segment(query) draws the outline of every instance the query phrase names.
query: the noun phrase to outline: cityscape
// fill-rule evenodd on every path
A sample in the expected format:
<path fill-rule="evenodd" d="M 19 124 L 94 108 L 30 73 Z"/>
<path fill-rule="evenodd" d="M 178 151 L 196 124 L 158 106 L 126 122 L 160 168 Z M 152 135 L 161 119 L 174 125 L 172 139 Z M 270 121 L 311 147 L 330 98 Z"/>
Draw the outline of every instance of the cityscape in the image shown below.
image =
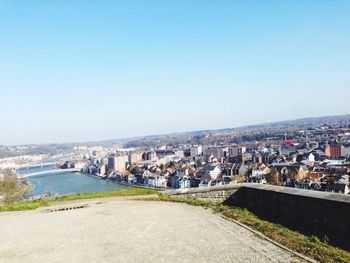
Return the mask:
<path fill-rule="evenodd" d="M 227 203 L 236 205 L 237 201 L 230 201 L 232 197 L 242 199 L 238 193 L 242 189 L 284 192 L 290 194 L 287 189 L 295 189 L 296 201 L 290 197 L 274 196 L 260 204 L 261 209 L 256 207 L 255 198 L 263 199 L 263 193 L 245 196 L 238 204 L 248 207 L 257 214 L 283 224 L 302 233 L 316 235 L 323 239 L 325 245 L 331 244 L 348 251 L 347 232 L 338 232 L 339 227 L 346 229 L 348 210 L 346 206 L 337 208 L 327 215 L 320 212 L 327 207 L 340 206 L 340 202 L 350 202 L 346 198 L 350 197 L 350 114 L 340 116 L 312 118 L 218 130 L 200 131 L 96 142 L 43 145 L 0 146 L 0 154 L 7 156 L 0 159 L 0 181 L 4 186 L 0 202 L 7 205 L 22 199 L 26 202 L 34 202 L 46 200 L 58 200 L 77 194 L 77 196 L 93 193 L 109 194 L 138 189 L 159 192 L 161 197 L 165 195 L 175 199 L 198 200 L 215 204 Z M 284 212 L 279 211 L 277 216 L 270 212 L 272 202 L 278 207 L 285 203 L 289 204 Z M 292 262 L 296 260 L 295 255 L 283 255 L 281 250 L 278 254 L 281 258 L 277 262 Z M 72 208 L 59 208 L 55 211 L 81 208 L 85 206 L 76 205 Z M 317 198 L 304 203 L 298 198 Z M 294 221 L 299 220 L 301 215 L 305 221 L 300 225 Z M 314 216 L 325 217 L 323 221 L 315 221 Z M 338 220 L 338 224 L 324 225 L 333 220 Z M 7 190 L 9 182 L 16 182 L 14 186 Z M 308 209 L 299 215 L 293 209 L 301 210 Z M 275 189 L 258 187 L 258 186 L 279 187 Z M 241 255 L 240 260 L 244 261 L 249 260 Z M 339 219 L 339 213 L 345 217 Z M 322 194 L 314 196 L 313 192 Z"/>
<path fill-rule="evenodd" d="M 0 0 L 0 263 L 207 263 L 350 263 L 350 0 L 263 0 L 170 0 L 126 1 Z"/>
<path fill-rule="evenodd" d="M 99 178 L 132 186 L 139 186 L 163 189 L 180 189 L 229 185 L 246 182 L 253 183 L 268 184 L 312 190 L 345 194 L 349 194 L 350 152 L 350 115 L 345 115 L 327 120 L 313 121 L 288 125 L 267 125 L 255 128 L 244 128 L 220 131 L 201 132 L 168 136 L 155 136 L 150 139 L 133 139 L 121 145 L 98 145 L 90 146 L 82 144 L 55 146 L 59 149 L 50 154 L 20 155 L 24 151 L 36 151 L 36 146 L 9 146 L 0 148 L 1 152 L 10 152 L 15 156 L 0 159 L 0 167 L 7 168 L 25 167 L 27 165 L 41 166 L 47 160 L 58 160 L 47 164 L 62 170 L 71 170 Z"/>

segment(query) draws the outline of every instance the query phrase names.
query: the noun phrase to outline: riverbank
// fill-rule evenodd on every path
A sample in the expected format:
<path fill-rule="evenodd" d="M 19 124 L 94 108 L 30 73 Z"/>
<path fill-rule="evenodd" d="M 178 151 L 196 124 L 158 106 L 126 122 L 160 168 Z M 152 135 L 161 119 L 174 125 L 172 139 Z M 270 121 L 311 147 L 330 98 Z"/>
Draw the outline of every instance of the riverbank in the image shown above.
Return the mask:
<path fill-rule="evenodd" d="M 142 185 L 133 184 L 125 182 L 121 182 L 104 177 L 98 174 L 85 174 L 108 182 L 110 182 L 115 183 L 120 185 L 132 187 L 144 189 L 149 189 L 157 191 L 165 191 L 170 189 L 168 188 L 158 188 Z"/>
<path fill-rule="evenodd" d="M 32 192 L 27 195 L 28 198 L 39 197 L 50 196 L 57 194 L 60 196 L 65 195 L 84 193 L 99 192 L 106 192 L 124 189 L 131 187 L 116 184 L 116 183 L 104 180 L 99 180 L 100 178 L 91 176 L 78 172 L 66 172 L 65 170 L 61 170 L 63 171 L 57 174 L 52 174 L 48 173 L 37 176 L 28 177 L 27 180 L 31 183 L 33 187 Z"/>

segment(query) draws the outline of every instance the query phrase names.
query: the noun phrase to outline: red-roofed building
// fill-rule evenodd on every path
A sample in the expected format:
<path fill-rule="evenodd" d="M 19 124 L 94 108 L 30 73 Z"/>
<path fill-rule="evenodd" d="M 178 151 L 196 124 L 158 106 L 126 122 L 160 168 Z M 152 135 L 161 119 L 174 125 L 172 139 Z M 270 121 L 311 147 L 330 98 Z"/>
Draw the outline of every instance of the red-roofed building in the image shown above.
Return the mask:
<path fill-rule="evenodd" d="M 289 145 L 293 145 L 294 143 L 294 141 L 290 140 L 286 140 L 285 139 L 284 144 Z"/>

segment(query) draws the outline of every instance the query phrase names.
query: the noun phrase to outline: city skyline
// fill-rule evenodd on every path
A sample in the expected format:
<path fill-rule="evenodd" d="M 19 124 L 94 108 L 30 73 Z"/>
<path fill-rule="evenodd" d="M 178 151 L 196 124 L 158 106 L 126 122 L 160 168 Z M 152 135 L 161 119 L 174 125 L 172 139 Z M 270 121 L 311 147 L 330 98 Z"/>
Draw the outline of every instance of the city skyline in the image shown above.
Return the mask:
<path fill-rule="evenodd" d="M 94 3 L 87 1 L 66 2 L 62 1 L 31 1 L 27 3 L 2 0 L 0 4 L 0 33 L 2 37 L 0 61 L 0 81 L 2 122 L 4 128 L 0 130 L 0 144 L 6 145 L 39 143 L 92 141 L 177 132 L 226 128 L 307 117 L 348 114 L 350 54 L 350 19 L 347 15 L 350 10 L 350 3 L 346 1 L 271 1 L 262 3 L 257 1 L 221 1 L 213 3 L 206 1 L 177 1 L 166 3 L 159 1 L 127 3 L 127 1 Z"/>
<path fill-rule="evenodd" d="M 232 127 L 222 127 L 215 129 L 188 130 L 179 131 L 175 131 L 164 133 L 142 134 L 133 136 L 125 137 L 116 137 L 104 138 L 95 140 L 77 141 L 69 141 L 55 142 L 55 141 L 43 143 L 35 143 L 13 144 L 0 144 L 0 146 L 24 146 L 35 145 L 64 144 L 69 144 L 98 143 L 107 142 L 128 141 L 136 139 L 137 140 L 141 138 L 154 137 L 160 136 L 175 135 L 175 136 L 183 134 L 194 134 L 199 133 L 208 132 L 208 134 L 212 133 L 216 131 L 221 132 L 225 130 L 240 130 L 249 128 L 264 127 L 270 127 L 270 125 L 276 126 L 274 125 L 280 124 L 283 126 L 290 125 L 294 125 L 297 123 L 301 126 L 305 125 L 305 123 L 314 123 L 318 125 L 321 123 L 327 124 L 329 122 L 329 118 L 334 121 L 338 122 L 342 120 L 346 121 L 350 118 L 350 114 L 342 114 L 344 115 L 322 116 L 312 116 L 294 119 L 274 121 L 269 122 L 253 123 L 248 124 L 240 126 Z"/>

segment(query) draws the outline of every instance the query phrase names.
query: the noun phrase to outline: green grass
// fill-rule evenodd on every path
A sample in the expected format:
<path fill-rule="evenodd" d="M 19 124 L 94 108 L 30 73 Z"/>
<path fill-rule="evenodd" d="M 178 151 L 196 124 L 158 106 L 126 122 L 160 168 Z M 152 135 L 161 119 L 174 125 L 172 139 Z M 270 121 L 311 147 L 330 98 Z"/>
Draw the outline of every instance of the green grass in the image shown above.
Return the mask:
<path fill-rule="evenodd" d="M 17 202 L 8 204 L 4 204 L 0 205 L 0 212 L 11 211 L 15 211 L 32 210 L 41 207 L 52 205 L 53 201 L 43 200 L 37 200 L 33 201 L 29 201 Z"/>
<path fill-rule="evenodd" d="M 293 231 L 283 226 L 266 221 L 259 218 L 246 209 L 242 208 L 223 205 L 208 201 L 191 198 L 175 198 L 159 193 L 157 198 L 148 198 L 144 200 L 170 201 L 171 202 L 185 203 L 190 205 L 199 206 L 212 209 L 215 213 L 219 213 L 225 216 L 225 217 L 233 219 L 263 234 L 273 240 L 291 249 L 316 260 L 320 262 L 350 262 L 350 252 L 331 246 L 325 242 L 320 241 L 317 237 L 313 236 L 309 237 L 295 231 Z"/>
<path fill-rule="evenodd" d="M 42 199 L 38 200 L 28 201 L 17 202 L 13 203 L 0 205 L 0 212 L 11 211 L 16 211 L 33 210 L 40 207 L 50 206 L 60 202 L 76 200 L 85 199 L 101 198 L 112 197 L 131 196 L 146 195 L 159 193 L 157 191 L 149 189 L 137 188 L 133 188 L 131 189 L 126 189 L 107 192 L 84 193 L 80 194 L 76 194 L 59 197 L 53 200 L 46 200 Z"/>
<path fill-rule="evenodd" d="M 133 188 L 131 189 L 126 189 L 107 192 L 102 192 L 86 193 L 70 195 L 60 197 L 55 200 L 56 202 L 67 201 L 83 199 L 104 198 L 109 197 L 133 196 L 155 194 L 159 193 L 158 192 L 158 191 L 150 189 L 138 188 Z"/>

